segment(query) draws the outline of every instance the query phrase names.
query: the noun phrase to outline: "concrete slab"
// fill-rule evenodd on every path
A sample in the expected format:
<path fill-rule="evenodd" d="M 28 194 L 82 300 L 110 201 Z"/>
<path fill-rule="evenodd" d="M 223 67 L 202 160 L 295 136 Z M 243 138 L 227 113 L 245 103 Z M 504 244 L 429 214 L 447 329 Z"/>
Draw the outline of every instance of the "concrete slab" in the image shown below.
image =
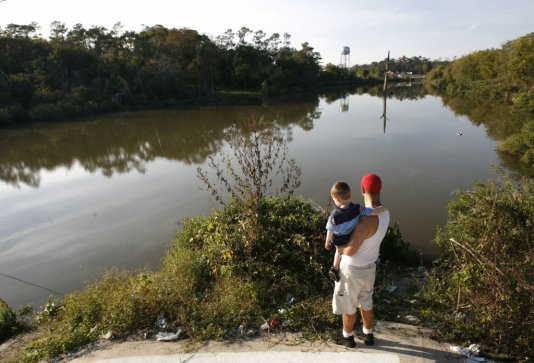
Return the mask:
<path fill-rule="evenodd" d="M 197 363 L 272 363 L 276 362 L 295 363 L 325 363 L 349 361 L 355 363 L 400 363 L 399 358 L 394 354 L 350 352 L 282 352 L 264 351 L 262 352 L 241 352 L 231 353 L 227 352 L 211 353 L 198 353 L 166 355 L 144 356 L 128 357 L 99 360 L 94 363 L 174 363 L 178 362 Z"/>
<path fill-rule="evenodd" d="M 187 340 L 160 342 L 150 339 L 122 342 L 108 341 L 100 342 L 95 346 L 68 356 L 61 362 L 85 363 L 188 362 L 194 363 L 209 362 L 250 362 L 257 363 L 270 362 L 302 362 L 306 363 L 321 362 L 337 362 L 347 358 L 352 362 L 417 363 L 428 363 L 432 362 L 445 363 L 451 362 L 458 363 L 459 356 L 450 352 L 449 344 L 441 343 L 431 339 L 432 331 L 429 329 L 403 324 L 378 321 L 375 325 L 375 346 L 365 346 L 361 339 L 356 339 L 357 347 L 352 349 L 337 345 L 332 340 L 320 340 L 310 341 L 303 338 L 300 334 L 284 332 L 275 334 L 268 334 L 252 338 L 244 338 L 231 341 L 206 341 L 194 344 Z"/>

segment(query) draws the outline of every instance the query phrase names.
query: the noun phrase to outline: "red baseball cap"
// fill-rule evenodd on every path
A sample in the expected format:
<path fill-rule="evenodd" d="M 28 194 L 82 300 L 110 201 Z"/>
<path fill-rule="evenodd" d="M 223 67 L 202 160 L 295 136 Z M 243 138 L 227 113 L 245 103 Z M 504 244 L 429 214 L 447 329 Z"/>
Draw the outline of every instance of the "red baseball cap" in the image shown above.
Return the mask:
<path fill-rule="evenodd" d="M 382 185 L 381 178 L 377 175 L 372 173 L 368 173 L 363 176 L 361 180 L 361 186 L 366 192 L 375 193 L 380 192 Z"/>

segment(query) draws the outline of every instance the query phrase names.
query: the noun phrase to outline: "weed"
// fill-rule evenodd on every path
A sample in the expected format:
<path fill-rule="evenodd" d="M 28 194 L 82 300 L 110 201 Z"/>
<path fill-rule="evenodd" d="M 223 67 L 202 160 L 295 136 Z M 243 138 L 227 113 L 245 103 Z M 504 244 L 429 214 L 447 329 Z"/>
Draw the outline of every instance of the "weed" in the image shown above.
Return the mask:
<path fill-rule="evenodd" d="M 516 184 L 506 178 L 500 180 L 490 180 L 487 184 L 477 183 L 472 191 L 459 193 L 457 199 L 449 203 L 448 225 L 438 231 L 437 242 L 445 251 L 444 256 L 436 262 L 430 276 L 429 284 L 423 295 L 426 307 L 423 312 L 429 322 L 433 323 L 444 338 L 462 343 L 478 343 L 485 351 L 497 356 L 506 356 L 520 361 L 534 358 L 534 298 L 534 192 L 534 181 L 527 178 Z"/>

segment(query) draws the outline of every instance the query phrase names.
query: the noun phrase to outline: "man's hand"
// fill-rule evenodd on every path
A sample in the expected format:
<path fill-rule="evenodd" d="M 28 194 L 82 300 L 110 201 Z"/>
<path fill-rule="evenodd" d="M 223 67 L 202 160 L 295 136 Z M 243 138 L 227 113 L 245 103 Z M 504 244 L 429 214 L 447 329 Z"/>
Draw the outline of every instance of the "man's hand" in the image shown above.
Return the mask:
<path fill-rule="evenodd" d="M 376 233 L 378 226 L 378 217 L 374 216 L 362 216 L 359 221 L 352 233 L 349 241 L 346 245 L 342 247 L 338 247 L 339 251 L 348 256 L 351 256 L 355 254 L 363 243 L 365 239 L 370 237 Z"/>
<path fill-rule="evenodd" d="M 377 215 L 383 212 L 388 210 L 387 207 L 383 206 L 379 206 L 379 207 L 373 209 L 373 213 L 372 211 L 371 215 Z"/>

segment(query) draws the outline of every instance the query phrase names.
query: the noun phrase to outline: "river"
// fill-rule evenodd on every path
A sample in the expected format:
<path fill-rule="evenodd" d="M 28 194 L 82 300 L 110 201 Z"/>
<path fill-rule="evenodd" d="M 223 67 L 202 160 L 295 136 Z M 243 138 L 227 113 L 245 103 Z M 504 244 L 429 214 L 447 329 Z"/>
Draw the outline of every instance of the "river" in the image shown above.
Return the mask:
<path fill-rule="evenodd" d="M 36 308 L 45 303 L 50 292 L 20 280 L 62 293 L 78 289 L 112 266 L 130 269 L 145 267 L 156 268 L 182 219 L 207 212 L 216 207 L 196 175 L 197 166 L 205 167 L 209 154 L 225 149 L 224 134 L 230 127 L 240 127 L 248 117 L 261 117 L 273 121 L 278 129 L 290 135 L 287 151 L 302 169 L 300 195 L 328 208 L 330 186 L 337 180 L 345 180 L 358 192 L 358 180 L 365 172 L 376 172 L 383 180 L 382 200 L 390 208 L 393 221 L 398 221 L 404 238 L 428 259 L 436 258 L 440 252 L 432 242 L 437 226 L 446 224 L 447 202 L 454 197 L 455 189 L 470 189 L 476 180 L 484 181 L 494 174 L 493 164 L 502 164 L 496 151 L 496 141 L 488 136 L 484 126 L 475 126 L 467 117 L 455 115 L 438 97 L 407 93 L 402 90 L 387 98 L 386 123 L 383 117 L 385 103 L 382 98 L 365 93 L 348 94 L 341 98 L 332 97 L 256 106 L 206 107 L 182 110 L 163 110 L 112 114 L 81 121 L 42 124 L 0 129 L 0 274 L 0 297 L 15 307 L 32 302 Z M 361 202 L 361 195 L 356 191 L 353 199 Z"/>

